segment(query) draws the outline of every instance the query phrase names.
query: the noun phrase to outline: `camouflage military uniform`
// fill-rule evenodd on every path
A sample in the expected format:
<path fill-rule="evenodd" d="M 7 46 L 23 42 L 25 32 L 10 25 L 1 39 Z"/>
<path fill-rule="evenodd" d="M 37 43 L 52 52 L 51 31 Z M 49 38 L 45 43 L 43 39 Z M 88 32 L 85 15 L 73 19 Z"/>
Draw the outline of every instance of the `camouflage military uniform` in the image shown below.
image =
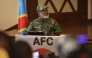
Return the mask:
<path fill-rule="evenodd" d="M 43 31 L 44 33 L 44 34 L 49 36 L 50 35 L 60 35 L 61 33 L 61 29 L 59 25 L 55 20 L 50 18 L 44 19 L 39 18 L 37 19 L 32 21 L 28 27 L 27 31 L 38 31 L 36 32 Z"/>

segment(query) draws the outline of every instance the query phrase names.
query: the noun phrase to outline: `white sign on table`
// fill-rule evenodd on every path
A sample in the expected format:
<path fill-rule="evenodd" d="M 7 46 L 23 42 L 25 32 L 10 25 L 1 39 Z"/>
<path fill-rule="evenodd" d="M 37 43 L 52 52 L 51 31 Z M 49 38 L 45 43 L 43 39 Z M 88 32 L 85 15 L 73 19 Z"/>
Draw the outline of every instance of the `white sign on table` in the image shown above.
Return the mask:
<path fill-rule="evenodd" d="M 58 53 L 57 52 L 58 40 L 59 40 L 63 37 L 61 36 L 34 36 L 28 35 L 24 35 L 22 36 L 15 36 L 15 41 L 21 40 L 24 41 L 28 42 L 31 47 L 32 47 L 34 51 L 37 50 L 42 49 L 42 48 L 46 50 L 48 50 L 52 52 L 55 52 L 56 56 Z M 46 55 L 46 51 L 42 50 L 41 53 L 45 53 Z"/>

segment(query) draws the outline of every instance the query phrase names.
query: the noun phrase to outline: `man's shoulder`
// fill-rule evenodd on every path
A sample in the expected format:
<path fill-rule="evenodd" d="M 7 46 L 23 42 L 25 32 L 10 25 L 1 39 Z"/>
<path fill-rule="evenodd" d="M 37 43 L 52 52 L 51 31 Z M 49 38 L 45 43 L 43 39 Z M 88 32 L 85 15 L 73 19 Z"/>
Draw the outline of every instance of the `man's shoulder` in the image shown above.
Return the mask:
<path fill-rule="evenodd" d="M 54 21 L 56 20 L 52 18 L 48 18 L 52 21 Z"/>
<path fill-rule="evenodd" d="M 35 19 L 31 22 L 38 22 L 39 20 L 39 18 Z M 51 21 L 55 21 L 55 19 L 49 18 L 47 18 Z"/>
<path fill-rule="evenodd" d="M 37 19 L 32 20 L 32 22 L 37 22 L 38 21 L 38 17 Z"/>
<path fill-rule="evenodd" d="M 52 18 L 48 18 L 52 21 L 54 21 L 56 20 Z"/>

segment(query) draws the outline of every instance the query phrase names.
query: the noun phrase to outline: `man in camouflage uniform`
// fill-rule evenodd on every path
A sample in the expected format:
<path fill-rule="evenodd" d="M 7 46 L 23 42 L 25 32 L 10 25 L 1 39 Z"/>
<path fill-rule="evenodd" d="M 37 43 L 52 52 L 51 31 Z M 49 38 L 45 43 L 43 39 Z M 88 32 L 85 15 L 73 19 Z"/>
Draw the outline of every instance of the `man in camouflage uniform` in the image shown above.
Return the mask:
<path fill-rule="evenodd" d="M 49 18 L 48 7 L 45 5 L 38 5 L 37 7 L 37 11 L 39 16 L 40 17 L 32 21 L 28 27 L 27 31 L 35 31 L 39 32 L 40 31 L 44 32 L 45 35 L 49 36 L 56 35 L 60 35 L 61 33 L 61 29 L 58 23 L 53 19 Z"/>

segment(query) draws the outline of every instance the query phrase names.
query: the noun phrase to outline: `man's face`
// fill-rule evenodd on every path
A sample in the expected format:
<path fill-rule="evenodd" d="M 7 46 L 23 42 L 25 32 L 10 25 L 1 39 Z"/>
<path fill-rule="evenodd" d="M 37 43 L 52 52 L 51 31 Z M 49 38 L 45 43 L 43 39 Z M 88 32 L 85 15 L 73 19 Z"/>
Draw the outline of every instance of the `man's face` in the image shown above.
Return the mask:
<path fill-rule="evenodd" d="M 49 18 L 49 14 L 47 8 L 46 9 L 39 11 L 38 14 L 40 18 Z"/>

